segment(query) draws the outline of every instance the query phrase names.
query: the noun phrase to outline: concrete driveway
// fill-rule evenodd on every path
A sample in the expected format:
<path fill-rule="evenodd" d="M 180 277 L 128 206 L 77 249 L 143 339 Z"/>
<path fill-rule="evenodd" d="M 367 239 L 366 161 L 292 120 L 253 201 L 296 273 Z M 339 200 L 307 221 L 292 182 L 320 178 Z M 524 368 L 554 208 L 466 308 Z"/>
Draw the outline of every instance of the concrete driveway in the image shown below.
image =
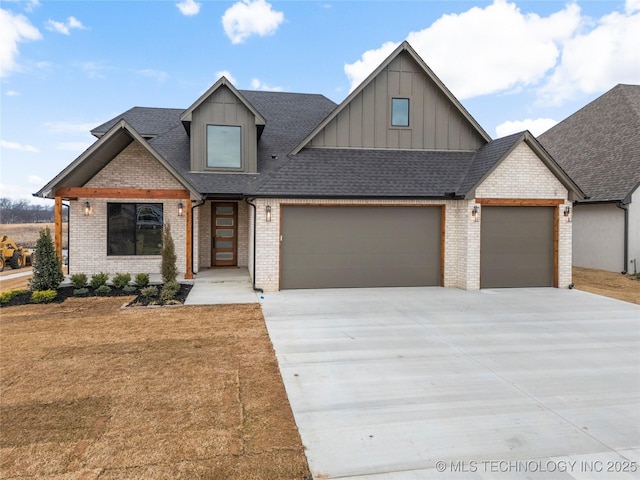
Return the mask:
<path fill-rule="evenodd" d="M 286 388 L 314 478 L 392 479 L 462 478 L 638 478 L 640 470 L 640 306 L 573 290 L 548 289 L 507 289 L 470 292 L 441 288 L 381 288 L 373 289 L 303 290 L 264 294 L 263 310 Z"/>

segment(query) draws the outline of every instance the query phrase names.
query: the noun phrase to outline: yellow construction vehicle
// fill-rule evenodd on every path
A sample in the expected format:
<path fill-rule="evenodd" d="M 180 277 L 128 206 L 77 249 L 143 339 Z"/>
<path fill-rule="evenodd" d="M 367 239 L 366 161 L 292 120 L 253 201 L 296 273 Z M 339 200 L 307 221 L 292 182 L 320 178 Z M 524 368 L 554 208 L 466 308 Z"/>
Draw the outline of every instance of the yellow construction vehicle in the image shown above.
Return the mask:
<path fill-rule="evenodd" d="M 10 265 L 13 269 L 18 269 L 25 266 L 30 266 L 32 262 L 32 254 L 30 250 L 22 247 L 18 247 L 11 237 L 3 234 L 0 239 L 0 271 L 4 270 L 6 264 Z"/>

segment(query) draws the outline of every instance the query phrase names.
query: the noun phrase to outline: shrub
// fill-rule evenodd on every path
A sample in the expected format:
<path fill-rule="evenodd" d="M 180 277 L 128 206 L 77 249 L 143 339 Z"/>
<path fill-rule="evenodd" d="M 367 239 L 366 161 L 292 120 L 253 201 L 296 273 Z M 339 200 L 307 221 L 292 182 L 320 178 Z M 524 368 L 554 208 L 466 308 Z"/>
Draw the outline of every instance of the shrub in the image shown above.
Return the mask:
<path fill-rule="evenodd" d="M 30 291 L 40 291 L 53 290 L 57 289 L 64 278 L 61 261 L 56 254 L 49 227 L 40 230 L 40 234 L 36 244 L 36 254 L 33 260 L 33 276 L 30 282 Z"/>
<path fill-rule="evenodd" d="M 70 277 L 71 282 L 76 289 L 81 289 L 87 286 L 87 275 L 83 273 L 77 273 L 79 274 L 75 274 Z"/>
<path fill-rule="evenodd" d="M 111 291 L 112 289 L 108 286 L 105 284 L 102 285 L 95 289 L 95 293 L 99 295 L 108 295 Z"/>
<path fill-rule="evenodd" d="M 161 254 L 162 254 L 162 259 L 161 270 L 163 282 L 164 284 L 175 282 L 177 277 L 177 270 L 176 263 L 177 257 L 175 252 L 175 248 L 170 229 L 170 225 L 168 222 L 163 229 L 163 242 Z"/>
<path fill-rule="evenodd" d="M 17 296 L 25 293 L 29 291 L 27 290 L 10 290 L 12 291 L 7 291 L 0 294 L 0 304 L 6 304 L 12 299 Z"/>
<path fill-rule="evenodd" d="M 135 281 L 136 286 L 140 287 L 138 288 L 143 288 L 148 286 L 149 282 L 149 274 L 144 273 L 141 273 L 137 274 L 134 281 Z"/>
<path fill-rule="evenodd" d="M 158 295 L 158 288 L 155 286 L 150 286 L 141 289 L 141 295 L 146 298 L 150 298 L 157 297 Z"/>
<path fill-rule="evenodd" d="M 89 291 L 88 288 L 83 287 L 83 288 L 74 289 L 73 291 L 73 295 L 76 296 L 83 296 L 87 294 L 88 294 Z"/>
<path fill-rule="evenodd" d="M 113 286 L 118 289 L 122 289 L 127 286 L 131 280 L 131 275 L 128 273 L 122 274 L 117 272 L 112 280 Z"/>
<path fill-rule="evenodd" d="M 123 289 L 124 292 L 129 293 L 135 293 L 137 289 L 137 287 L 132 285 L 126 285 Z"/>
<path fill-rule="evenodd" d="M 164 284 L 162 290 L 160 294 L 160 299 L 163 301 L 168 301 L 174 299 L 180 290 L 180 284 L 174 281 L 170 282 Z"/>
<path fill-rule="evenodd" d="M 90 282 L 91 287 L 95 289 L 97 289 L 102 286 L 105 286 L 107 281 L 109 277 L 108 273 L 100 273 L 92 275 Z"/>
<path fill-rule="evenodd" d="M 32 292 L 31 297 L 31 303 L 48 303 L 54 300 L 57 295 L 57 291 L 52 289 L 46 290 L 36 290 Z"/>

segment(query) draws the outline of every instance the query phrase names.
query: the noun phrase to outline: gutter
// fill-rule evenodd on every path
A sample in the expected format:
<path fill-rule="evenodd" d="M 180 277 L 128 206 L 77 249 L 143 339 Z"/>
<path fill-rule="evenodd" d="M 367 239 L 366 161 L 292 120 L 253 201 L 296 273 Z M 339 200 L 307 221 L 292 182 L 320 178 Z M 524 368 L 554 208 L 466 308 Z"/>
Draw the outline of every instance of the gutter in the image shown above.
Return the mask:
<path fill-rule="evenodd" d="M 629 243 L 629 218 L 628 203 L 624 203 L 623 201 L 616 202 L 616 207 L 624 211 L 624 265 L 621 274 L 627 274 L 628 263 Z"/>
<path fill-rule="evenodd" d="M 253 208 L 254 213 L 253 224 L 253 264 L 252 287 L 254 292 L 258 292 L 263 293 L 263 289 L 256 287 L 256 253 L 257 247 L 256 238 L 257 234 L 256 225 L 257 213 L 257 209 L 256 205 L 252 201 L 256 200 L 253 198 L 250 202 L 249 198 L 244 198 L 245 202 Z"/>

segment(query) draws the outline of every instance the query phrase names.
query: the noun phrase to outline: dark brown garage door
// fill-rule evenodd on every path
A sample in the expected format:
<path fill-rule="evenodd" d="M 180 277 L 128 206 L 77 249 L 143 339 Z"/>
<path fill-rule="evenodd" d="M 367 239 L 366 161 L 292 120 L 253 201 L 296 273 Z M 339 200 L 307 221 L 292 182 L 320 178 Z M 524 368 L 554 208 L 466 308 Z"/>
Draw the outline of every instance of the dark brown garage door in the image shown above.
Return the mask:
<path fill-rule="evenodd" d="M 480 278 L 481 288 L 554 286 L 554 209 L 550 207 L 483 207 L 481 218 L 481 269 Z"/>
<path fill-rule="evenodd" d="M 281 278 L 280 289 L 403 286 L 425 286 L 440 285 L 441 247 L 441 207 L 350 207 L 282 206 Z"/>

